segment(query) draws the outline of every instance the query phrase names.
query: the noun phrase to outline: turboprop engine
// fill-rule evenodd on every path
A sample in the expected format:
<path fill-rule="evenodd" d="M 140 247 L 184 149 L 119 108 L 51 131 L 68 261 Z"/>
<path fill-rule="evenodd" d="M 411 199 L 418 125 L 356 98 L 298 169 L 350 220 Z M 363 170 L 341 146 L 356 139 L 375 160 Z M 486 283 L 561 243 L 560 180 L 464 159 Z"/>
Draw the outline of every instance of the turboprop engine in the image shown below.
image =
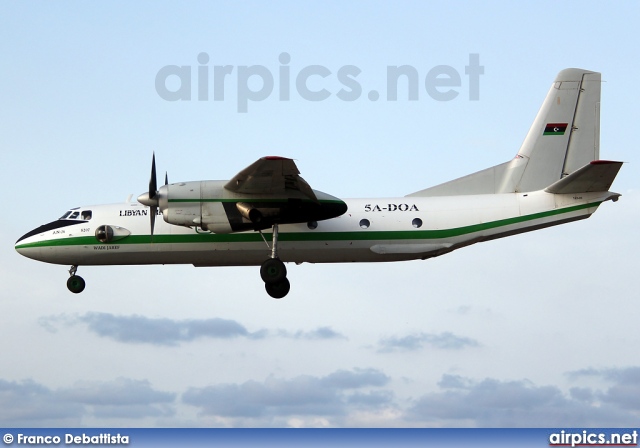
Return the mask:
<path fill-rule="evenodd" d="M 275 224 L 286 224 L 319 221 L 337 217 L 346 212 L 347 206 L 342 200 L 322 192 L 311 189 L 305 182 L 302 188 L 287 190 L 286 196 L 272 193 L 266 187 L 264 192 L 249 193 L 230 190 L 230 181 L 195 181 L 170 184 L 165 180 L 165 185 L 156 190 L 155 169 L 155 156 L 153 160 L 149 192 L 138 196 L 138 202 L 151 207 L 151 222 L 152 234 L 157 207 L 161 212 L 164 220 L 170 224 L 201 229 L 217 233 L 228 233 L 251 230 L 261 230 L 270 228 Z"/>

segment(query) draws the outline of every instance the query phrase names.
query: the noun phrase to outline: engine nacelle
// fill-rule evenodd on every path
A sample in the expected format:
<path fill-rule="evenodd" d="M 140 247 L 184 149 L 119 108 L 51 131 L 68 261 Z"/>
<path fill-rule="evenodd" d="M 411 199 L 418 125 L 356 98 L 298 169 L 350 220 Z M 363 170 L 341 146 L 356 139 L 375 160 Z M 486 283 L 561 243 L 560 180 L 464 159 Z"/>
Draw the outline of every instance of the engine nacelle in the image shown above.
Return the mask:
<path fill-rule="evenodd" d="M 159 207 L 162 212 L 164 220 L 168 223 L 181 226 L 192 227 L 199 225 L 199 220 L 201 216 L 201 205 L 200 182 L 185 182 L 163 186 L 159 191 Z"/>
<path fill-rule="evenodd" d="M 230 233 L 234 231 L 231 226 L 223 205 L 224 197 L 224 181 L 198 181 L 194 182 L 185 182 L 163 186 L 159 191 L 159 206 L 165 221 L 170 224 L 194 228 L 198 227 L 216 233 Z"/>
<path fill-rule="evenodd" d="M 224 187 L 228 181 L 198 181 L 178 183 L 162 186 L 158 192 L 158 204 L 166 223 L 193 228 L 197 227 L 207 231 L 222 234 L 244 231 L 269 229 L 274 223 L 283 224 L 316 221 L 333 218 L 346 212 L 347 208 L 345 203 L 334 197 L 318 191 L 314 191 L 318 201 L 311 200 L 303 192 L 298 192 L 300 197 L 296 197 L 295 192 L 281 199 L 271 194 L 243 194 L 228 190 Z"/>

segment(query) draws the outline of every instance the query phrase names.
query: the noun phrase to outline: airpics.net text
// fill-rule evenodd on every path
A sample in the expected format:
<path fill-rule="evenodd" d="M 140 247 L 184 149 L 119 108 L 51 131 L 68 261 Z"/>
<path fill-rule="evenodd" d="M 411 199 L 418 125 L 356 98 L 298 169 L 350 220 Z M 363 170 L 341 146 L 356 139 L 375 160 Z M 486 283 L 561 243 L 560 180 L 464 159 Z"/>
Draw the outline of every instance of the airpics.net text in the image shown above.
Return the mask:
<path fill-rule="evenodd" d="M 315 102 L 327 100 L 333 95 L 340 100 L 348 102 L 359 100 L 363 94 L 363 87 L 359 79 L 363 71 L 355 65 L 345 65 L 333 70 L 322 65 L 308 65 L 297 69 L 289 53 L 283 52 L 278 57 L 279 67 L 274 72 L 264 65 L 211 65 L 209 53 L 201 52 L 197 57 L 198 64 L 195 68 L 190 65 L 166 65 L 159 69 L 155 77 L 155 91 L 165 101 L 190 101 L 194 98 L 200 101 L 224 102 L 235 81 L 237 112 L 242 113 L 248 112 L 250 102 L 264 101 L 272 96 L 277 89 L 277 101 L 290 101 L 292 97 L 292 85 L 300 99 Z M 419 101 L 422 87 L 430 99 L 437 101 L 450 101 L 459 97 L 464 78 L 457 69 L 449 65 L 437 65 L 430 68 L 422 78 L 418 69 L 410 65 L 387 65 L 386 71 L 385 101 L 396 101 L 400 98 L 410 101 Z M 469 53 L 468 64 L 463 67 L 469 101 L 478 101 L 480 96 L 480 75 L 484 75 L 484 66 L 480 65 L 479 53 Z M 381 100 L 380 90 L 370 89 L 365 96 L 370 101 Z"/>

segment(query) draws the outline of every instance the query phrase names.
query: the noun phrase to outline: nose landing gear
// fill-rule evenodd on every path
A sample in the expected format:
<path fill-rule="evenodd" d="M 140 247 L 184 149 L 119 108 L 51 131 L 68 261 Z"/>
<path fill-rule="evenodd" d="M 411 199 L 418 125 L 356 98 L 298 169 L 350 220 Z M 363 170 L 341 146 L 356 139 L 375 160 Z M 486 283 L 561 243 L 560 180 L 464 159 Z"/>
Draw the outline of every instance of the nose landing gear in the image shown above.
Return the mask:
<path fill-rule="evenodd" d="M 265 288 L 268 294 L 272 297 L 278 299 L 285 297 L 288 293 L 290 289 L 290 283 L 286 277 L 287 273 L 286 267 L 283 262 L 279 259 L 277 254 L 278 234 L 278 224 L 274 224 L 272 238 L 271 257 L 263 262 L 260 269 L 260 274 L 262 279 L 265 283 Z"/>
<path fill-rule="evenodd" d="M 77 275 L 76 274 L 78 266 L 73 264 L 69 270 L 70 277 L 67 281 L 67 288 L 73 293 L 77 294 L 82 292 L 85 288 L 86 284 L 83 278 Z"/>

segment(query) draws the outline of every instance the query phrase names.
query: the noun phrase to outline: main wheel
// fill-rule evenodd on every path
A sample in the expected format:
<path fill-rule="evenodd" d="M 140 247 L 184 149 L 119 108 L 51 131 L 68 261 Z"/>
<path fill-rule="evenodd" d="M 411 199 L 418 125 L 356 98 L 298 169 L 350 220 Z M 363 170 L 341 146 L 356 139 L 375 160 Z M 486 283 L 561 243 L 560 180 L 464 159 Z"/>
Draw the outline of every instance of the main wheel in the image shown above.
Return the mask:
<path fill-rule="evenodd" d="M 67 287 L 71 292 L 76 294 L 80 293 L 84 290 L 86 285 L 84 280 L 82 277 L 75 275 L 71 275 L 73 276 L 70 276 L 67 282 Z"/>
<path fill-rule="evenodd" d="M 280 299 L 286 296 L 290 290 L 290 283 L 286 277 L 279 282 L 275 283 L 265 283 L 265 288 L 268 294 L 272 297 L 276 299 Z"/>
<path fill-rule="evenodd" d="M 261 266 L 260 270 L 260 274 L 263 281 L 268 284 L 281 282 L 282 280 L 286 278 L 287 271 L 285 265 L 280 259 L 276 258 L 271 258 L 264 261 Z"/>

